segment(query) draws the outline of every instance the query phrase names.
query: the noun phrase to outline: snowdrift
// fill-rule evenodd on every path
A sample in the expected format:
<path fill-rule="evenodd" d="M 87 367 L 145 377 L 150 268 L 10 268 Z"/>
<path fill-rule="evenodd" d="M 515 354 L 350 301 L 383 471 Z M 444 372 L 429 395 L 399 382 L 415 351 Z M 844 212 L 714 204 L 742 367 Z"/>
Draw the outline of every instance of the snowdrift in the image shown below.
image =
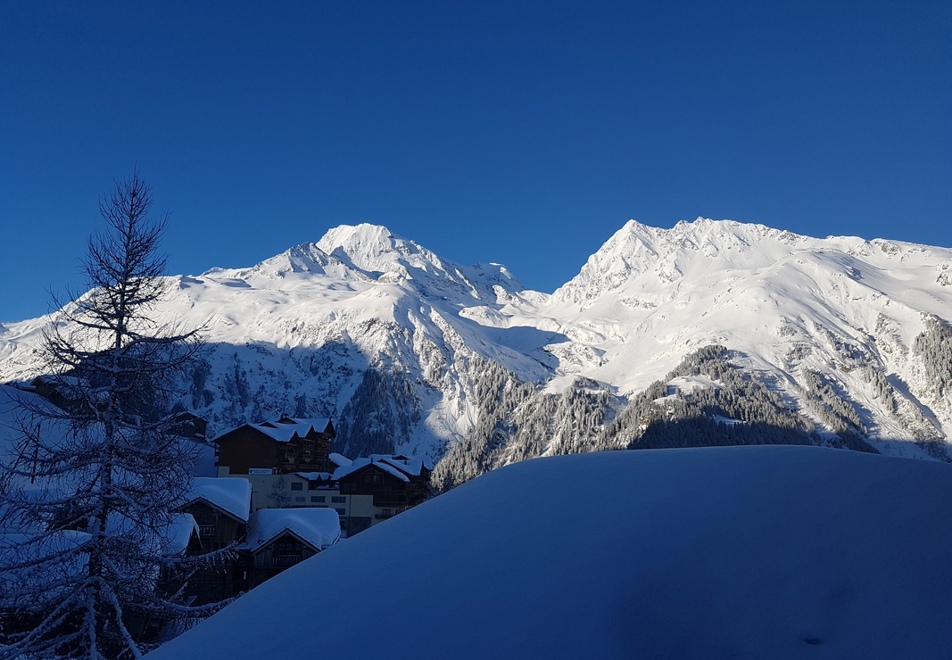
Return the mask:
<path fill-rule="evenodd" d="M 494 471 L 326 551 L 275 578 L 150 655 L 149 659 L 307 657 L 329 654 L 355 658 L 617 658 L 648 657 L 740 658 L 949 657 L 952 641 L 952 466 L 814 447 L 752 446 L 723 448 L 619 452 L 536 459 Z"/>

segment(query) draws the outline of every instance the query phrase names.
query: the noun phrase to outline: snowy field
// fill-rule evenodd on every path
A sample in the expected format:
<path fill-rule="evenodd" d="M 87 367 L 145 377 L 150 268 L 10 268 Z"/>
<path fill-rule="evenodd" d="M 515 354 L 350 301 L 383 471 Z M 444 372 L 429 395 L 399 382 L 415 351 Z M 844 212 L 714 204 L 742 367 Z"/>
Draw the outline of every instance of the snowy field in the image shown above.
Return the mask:
<path fill-rule="evenodd" d="M 202 624 L 151 654 L 149 658 L 261 659 L 275 657 L 428 658 L 949 658 L 952 646 L 952 465 L 811 447 L 753 446 L 589 454 L 532 460 L 494 471 L 336 546 L 274 578 Z"/>

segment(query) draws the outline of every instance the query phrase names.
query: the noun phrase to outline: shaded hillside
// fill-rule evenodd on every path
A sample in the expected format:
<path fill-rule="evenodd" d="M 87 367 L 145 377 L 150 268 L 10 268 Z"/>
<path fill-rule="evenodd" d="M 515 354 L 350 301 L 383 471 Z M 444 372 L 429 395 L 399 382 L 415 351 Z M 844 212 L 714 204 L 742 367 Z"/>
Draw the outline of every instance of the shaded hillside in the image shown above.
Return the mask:
<path fill-rule="evenodd" d="M 323 648 L 355 658 L 749 658 L 943 658 L 951 647 L 952 529 L 947 523 L 952 491 L 952 465 L 821 448 L 764 446 L 588 454 L 527 461 L 487 474 L 338 545 L 282 573 L 147 657 L 255 660 L 275 653 L 306 657 Z M 334 603 L 315 616 L 314 594 L 323 594 Z"/>

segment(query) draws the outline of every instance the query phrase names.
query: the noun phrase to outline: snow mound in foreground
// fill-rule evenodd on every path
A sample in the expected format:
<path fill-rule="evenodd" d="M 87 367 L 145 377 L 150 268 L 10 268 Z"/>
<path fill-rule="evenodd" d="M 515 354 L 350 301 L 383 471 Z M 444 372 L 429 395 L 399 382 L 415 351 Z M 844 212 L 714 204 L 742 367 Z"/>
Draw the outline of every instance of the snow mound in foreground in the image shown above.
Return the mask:
<path fill-rule="evenodd" d="M 754 657 L 764 658 L 933 657 L 948 655 L 952 640 L 952 466 L 814 447 L 751 446 L 587 454 L 533 460 L 496 470 L 301 563 L 243 597 L 217 615 L 152 654 L 149 658 L 223 658 L 308 657 L 328 651 L 351 658 L 507 658 Z"/>

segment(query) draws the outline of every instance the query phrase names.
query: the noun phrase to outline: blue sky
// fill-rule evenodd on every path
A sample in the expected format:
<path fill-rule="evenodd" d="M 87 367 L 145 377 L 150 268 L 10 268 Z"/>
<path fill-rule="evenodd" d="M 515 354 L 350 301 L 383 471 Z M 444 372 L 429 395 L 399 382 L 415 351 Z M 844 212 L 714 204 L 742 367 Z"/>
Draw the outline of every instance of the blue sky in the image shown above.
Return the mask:
<path fill-rule="evenodd" d="M 78 266 L 88 235 L 101 227 L 97 199 L 137 166 L 154 191 L 157 209 L 171 212 L 165 245 L 171 274 L 250 265 L 300 243 L 318 240 L 330 226 L 361 222 L 380 223 L 458 263 L 503 262 L 529 287 L 549 292 L 576 274 L 586 258 L 630 218 L 662 228 L 699 216 L 755 222 L 810 235 L 846 234 L 952 246 L 952 4 L 945 2 L 520 2 L 510 1 L 398 2 L 44 2 L 8 0 L 0 9 L 0 320 L 19 320 L 48 312 L 50 290 L 82 289 Z"/>

